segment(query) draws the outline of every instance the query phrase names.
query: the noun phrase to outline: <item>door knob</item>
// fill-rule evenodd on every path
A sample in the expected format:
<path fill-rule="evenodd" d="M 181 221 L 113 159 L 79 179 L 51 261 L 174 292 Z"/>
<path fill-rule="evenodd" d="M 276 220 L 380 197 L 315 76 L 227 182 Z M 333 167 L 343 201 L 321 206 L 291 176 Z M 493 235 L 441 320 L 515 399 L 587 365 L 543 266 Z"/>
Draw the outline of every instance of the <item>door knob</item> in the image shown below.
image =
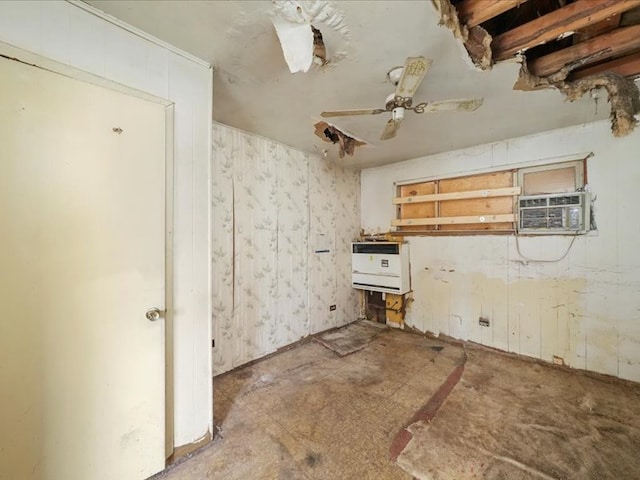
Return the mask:
<path fill-rule="evenodd" d="M 145 315 L 148 320 L 150 321 L 154 321 L 158 320 L 161 316 L 163 312 L 159 309 L 154 307 L 148 310 L 147 310 Z"/>

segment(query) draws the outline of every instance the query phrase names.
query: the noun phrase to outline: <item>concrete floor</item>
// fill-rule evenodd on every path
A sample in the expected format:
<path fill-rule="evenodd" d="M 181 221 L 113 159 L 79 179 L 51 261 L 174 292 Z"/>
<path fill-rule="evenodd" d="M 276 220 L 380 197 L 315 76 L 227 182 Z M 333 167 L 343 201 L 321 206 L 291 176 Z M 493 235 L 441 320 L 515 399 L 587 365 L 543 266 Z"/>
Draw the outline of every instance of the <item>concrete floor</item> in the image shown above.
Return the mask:
<path fill-rule="evenodd" d="M 223 436 L 189 459 L 158 476 L 164 480 L 237 479 L 341 479 L 465 479 L 469 478 L 514 479 L 597 479 L 640 478 L 640 385 L 544 365 L 475 347 L 459 346 L 391 329 L 378 334 L 367 347 L 343 358 L 313 341 L 214 379 L 214 416 Z"/>

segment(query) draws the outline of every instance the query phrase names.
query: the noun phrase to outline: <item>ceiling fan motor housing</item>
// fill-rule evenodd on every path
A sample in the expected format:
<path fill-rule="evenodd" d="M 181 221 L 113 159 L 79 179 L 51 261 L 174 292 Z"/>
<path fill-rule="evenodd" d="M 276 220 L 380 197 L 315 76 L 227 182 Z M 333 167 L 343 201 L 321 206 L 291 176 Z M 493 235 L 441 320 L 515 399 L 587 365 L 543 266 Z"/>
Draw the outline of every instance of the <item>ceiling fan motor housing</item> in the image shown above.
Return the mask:
<path fill-rule="evenodd" d="M 392 111 L 392 120 L 395 122 L 399 122 L 403 120 L 404 118 L 405 112 L 405 108 L 403 107 L 395 107 Z"/>

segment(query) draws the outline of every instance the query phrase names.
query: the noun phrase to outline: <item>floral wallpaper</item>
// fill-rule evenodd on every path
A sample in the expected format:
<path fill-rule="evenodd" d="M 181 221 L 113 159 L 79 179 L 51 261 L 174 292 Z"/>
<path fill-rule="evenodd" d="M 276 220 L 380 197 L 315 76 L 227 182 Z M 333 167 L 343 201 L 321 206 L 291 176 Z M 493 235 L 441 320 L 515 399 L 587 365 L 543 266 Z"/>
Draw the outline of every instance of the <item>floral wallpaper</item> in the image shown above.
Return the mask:
<path fill-rule="evenodd" d="M 354 321 L 359 313 L 359 295 L 351 286 L 351 268 L 350 243 L 358 237 L 360 225 L 359 203 L 360 189 L 360 172 L 341 168 L 332 162 L 220 124 L 213 124 L 212 208 L 213 294 L 213 330 L 214 334 L 213 367 L 216 375 L 263 356 L 309 335 Z"/>

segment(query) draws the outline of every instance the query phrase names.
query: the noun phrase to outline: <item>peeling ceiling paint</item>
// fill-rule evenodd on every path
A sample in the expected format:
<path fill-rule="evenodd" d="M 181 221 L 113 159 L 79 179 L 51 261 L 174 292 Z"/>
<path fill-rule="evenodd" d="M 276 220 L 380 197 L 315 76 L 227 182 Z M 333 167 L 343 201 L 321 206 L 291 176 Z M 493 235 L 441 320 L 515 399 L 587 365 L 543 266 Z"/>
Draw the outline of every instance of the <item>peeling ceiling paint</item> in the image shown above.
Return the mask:
<path fill-rule="evenodd" d="M 554 89 L 529 92 L 514 91 L 513 86 L 519 75 L 520 65 L 517 61 L 505 61 L 484 72 L 472 65 L 460 40 L 454 38 L 449 29 L 439 25 L 440 17 L 432 2 L 424 1 L 253 1 L 182 1 L 90 0 L 91 4 L 163 40 L 210 62 L 214 67 L 214 120 L 314 153 L 327 150 L 327 157 L 342 165 L 360 168 L 389 163 L 607 118 L 608 112 L 587 95 L 573 102 L 565 102 L 562 94 Z M 424 56 L 434 62 L 414 98 L 414 103 L 461 98 L 484 98 L 484 105 L 475 112 L 443 112 L 416 116 L 407 121 L 393 140 L 379 141 L 380 133 L 388 119 L 384 115 L 335 118 L 334 127 L 368 143 L 354 151 L 354 155 L 340 158 L 338 145 L 327 144 L 313 133 L 321 111 L 357 108 L 384 108 L 384 99 L 395 89 L 385 74 L 392 68 L 403 63 L 408 56 Z M 322 33 L 328 61 L 324 67 L 313 63 L 306 73 L 291 74 L 272 21 L 274 11 L 290 9 L 299 5 L 304 16 Z"/>

